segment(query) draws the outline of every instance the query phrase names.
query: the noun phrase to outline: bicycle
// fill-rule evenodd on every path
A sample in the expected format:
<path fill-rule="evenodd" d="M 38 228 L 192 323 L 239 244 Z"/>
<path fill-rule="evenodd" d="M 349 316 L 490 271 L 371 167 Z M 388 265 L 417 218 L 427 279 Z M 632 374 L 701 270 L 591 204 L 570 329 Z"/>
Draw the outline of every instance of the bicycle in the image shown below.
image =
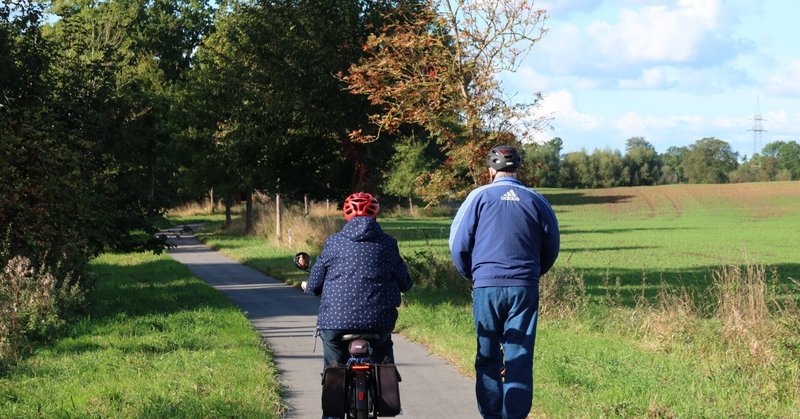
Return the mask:
<path fill-rule="evenodd" d="M 355 333 L 342 336 L 343 341 L 350 342 L 348 346 L 349 358 L 344 366 L 326 366 L 323 372 L 322 410 L 324 416 L 352 419 L 371 419 L 379 417 L 393 417 L 401 413 L 398 383 L 402 380 L 394 364 L 376 362 L 371 357 L 371 343 L 377 342 L 380 336 L 372 333 Z M 304 252 L 299 252 L 294 259 L 295 266 L 307 272 L 310 265 L 310 256 Z"/>

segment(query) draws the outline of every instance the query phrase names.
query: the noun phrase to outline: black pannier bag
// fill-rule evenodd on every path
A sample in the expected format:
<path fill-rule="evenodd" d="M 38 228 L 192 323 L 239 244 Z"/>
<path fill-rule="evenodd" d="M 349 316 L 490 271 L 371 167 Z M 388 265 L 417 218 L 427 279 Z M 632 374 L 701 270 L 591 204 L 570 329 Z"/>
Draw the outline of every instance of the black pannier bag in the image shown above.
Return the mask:
<path fill-rule="evenodd" d="M 377 410 L 378 416 L 387 417 L 397 416 L 401 411 L 401 407 L 399 391 L 399 383 L 401 379 L 400 375 L 395 365 L 391 364 L 379 364 L 375 366 L 377 391 Z"/>
<path fill-rule="evenodd" d="M 324 416 L 343 417 L 345 414 L 347 400 L 346 399 L 346 371 L 345 367 L 329 366 L 324 369 L 322 381 L 322 408 Z"/>

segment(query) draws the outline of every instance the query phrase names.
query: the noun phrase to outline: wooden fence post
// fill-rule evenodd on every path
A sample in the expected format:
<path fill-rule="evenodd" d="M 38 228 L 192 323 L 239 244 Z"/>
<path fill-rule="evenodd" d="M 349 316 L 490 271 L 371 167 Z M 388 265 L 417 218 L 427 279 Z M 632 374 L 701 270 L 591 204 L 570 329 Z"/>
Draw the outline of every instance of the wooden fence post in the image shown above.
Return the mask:
<path fill-rule="evenodd" d="M 276 192 L 276 235 L 277 239 L 280 239 L 281 237 L 282 224 L 281 215 L 280 194 Z"/>

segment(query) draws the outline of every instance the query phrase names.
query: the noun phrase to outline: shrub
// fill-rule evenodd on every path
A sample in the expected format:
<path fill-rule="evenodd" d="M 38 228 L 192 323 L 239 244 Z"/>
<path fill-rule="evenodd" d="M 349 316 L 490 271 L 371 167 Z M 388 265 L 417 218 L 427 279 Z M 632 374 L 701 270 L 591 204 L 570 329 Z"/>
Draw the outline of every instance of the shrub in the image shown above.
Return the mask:
<path fill-rule="evenodd" d="M 539 280 L 540 298 L 540 311 L 550 317 L 557 318 L 577 317 L 588 305 L 588 299 L 583 275 L 576 272 L 573 267 L 568 265 L 564 267 L 558 266 L 553 268 Z"/>
<path fill-rule="evenodd" d="M 45 338 L 64 323 L 61 313 L 65 308 L 59 304 L 68 305 L 81 299 L 79 290 L 76 284 L 70 285 L 68 280 L 59 285 L 50 270 L 45 268 L 35 269 L 28 257 L 16 256 L 8 261 L 0 275 L 0 367 L 6 366 L 18 360 L 25 351 L 32 339 Z"/>
<path fill-rule="evenodd" d="M 415 287 L 426 287 L 446 289 L 461 294 L 469 294 L 471 290 L 471 286 L 470 282 L 461 276 L 450 261 L 435 256 L 432 250 L 427 249 L 415 252 L 410 256 L 406 256 L 405 261 L 409 269 L 409 272 L 414 282 Z"/>

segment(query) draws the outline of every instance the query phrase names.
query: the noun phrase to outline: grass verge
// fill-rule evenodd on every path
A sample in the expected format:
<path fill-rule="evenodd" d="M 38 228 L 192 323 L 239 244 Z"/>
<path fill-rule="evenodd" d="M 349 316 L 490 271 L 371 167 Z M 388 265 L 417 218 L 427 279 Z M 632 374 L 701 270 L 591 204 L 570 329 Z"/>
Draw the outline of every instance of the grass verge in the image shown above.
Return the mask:
<path fill-rule="evenodd" d="M 0 378 L 0 417 L 253 417 L 278 418 L 282 410 L 277 373 L 269 353 L 244 316 L 225 297 L 190 274 L 189 270 L 165 255 L 137 254 L 107 254 L 94 260 L 90 266 L 97 283 L 89 294 L 89 313 L 53 343 L 39 348 L 16 368 Z"/>
<path fill-rule="evenodd" d="M 714 280 L 696 284 L 688 290 L 656 276 L 657 280 L 647 279 L 647 269 L 638 269 L 638 286 L 632 285 L 633 279 L 620 279 L 610 268 L 591 278 L 591 285 L 583 279 L 594 272 L 569 268 L 569 259 L 543 287 L 543 305 L 536 348 L 534 417 L 793 417 L 800 408 L 800 364 L 798 360 L 800 321 L 791 304 L 764 312 L 775 296 L 789 303 L 797 291 L 782 292 L 769 296 L 781 287 L 766 287 L 770 279 L 763 265 L 750 264 L 743 274 L 738 265 L 707 265 L 707 272 Z M 445 242 L 446 219 L 381 219 L 382 226 L 400 241 L 401 251 L 415 274 L 416 288 L 406 294 L 397 327 L 406 336 L 425 345 L 466 374 L 472 374 L 475 342 L 469 295 L 445 268 L 437 254 Z M 300 281 L 306 274 L 296 271 L 290 261 L 295 251 L 262 236 L 241 236 L 218 230 L 207 236 L 205 241 L 235 258 L 279 278 Z M 696 301 L 688 294 L 698 289 L 705 293 Z M 626 249 L 618 248 L 619 257 L 625 258 Z M 757 315 L 738 317 L 743 312 Z"/>

